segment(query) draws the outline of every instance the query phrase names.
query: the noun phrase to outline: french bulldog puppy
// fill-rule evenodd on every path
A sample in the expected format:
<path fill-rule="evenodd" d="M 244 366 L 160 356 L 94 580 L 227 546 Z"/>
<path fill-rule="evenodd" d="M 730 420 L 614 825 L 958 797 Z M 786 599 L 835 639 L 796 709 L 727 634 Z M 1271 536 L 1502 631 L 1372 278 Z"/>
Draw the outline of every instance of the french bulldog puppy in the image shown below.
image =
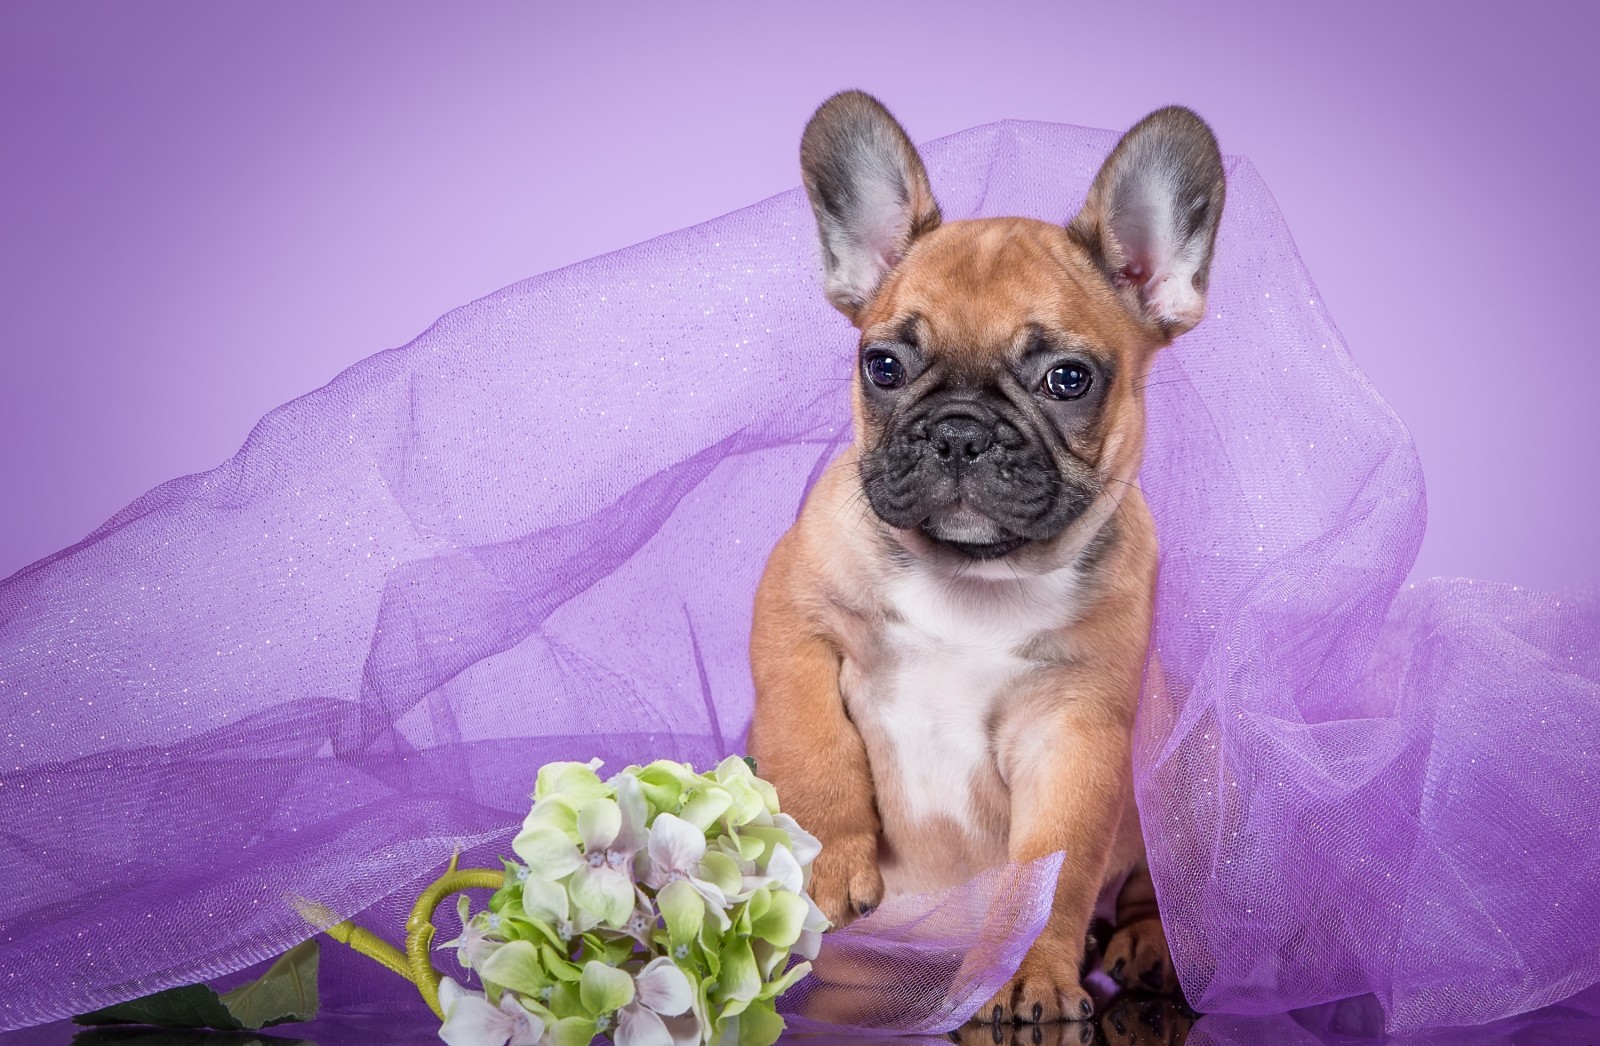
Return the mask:
<path fill-rule="evenodd" d="M 1134 125 L 1103 164 L 1080 213 L 1064 226 L 1020 217 L 943 222 L 922 161 L 903 129 L 876 99 L 852 90 L 825 101 L 804 131 L 800 158 L 821 241 L 827 297 L 860 332 L 853 384 L 854 440 L 811 490 L 798 521 L 773 550 L 756 598 L 751 649 L 756 698 L 750 749 L 789 811 L 823 842 L 810 890 L 827 917 L 841 924 L 890 897 L 960 884 L 984 868 L 1065 851 L 1051 918 L 1015 977 L 980 1014 L 1024 1023 L 1092 1017 L 1095 1004 L 1083 985 L 1086 931 L 1103 893 L 1116 922 L 1102 965 L 1116 980 L 1154 990 L 1176 988 L 1132 794 L 1131 733 L 1149 641 L 1157 559 L 1154 523 L 1136 482 L 1145 438 L 1144 386 L 1157 351 L 1200 321 L 1225 190 L 1220 153 L 1209 127 L 1187 108 L 1163 108 Z"/>

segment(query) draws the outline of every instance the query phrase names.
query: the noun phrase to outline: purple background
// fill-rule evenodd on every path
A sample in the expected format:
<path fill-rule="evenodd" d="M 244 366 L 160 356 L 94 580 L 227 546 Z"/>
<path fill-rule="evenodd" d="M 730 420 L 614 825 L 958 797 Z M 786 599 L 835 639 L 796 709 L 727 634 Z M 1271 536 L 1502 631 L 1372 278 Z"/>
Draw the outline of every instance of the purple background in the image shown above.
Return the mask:
<path fill-rule="evenodd" d="M 406 342 L 444 311 L 520 278 L 719 214 L 795 184 L 797 134 L 812 108 L 833 89 L 857 85 L 881 94 L 920 141 L 1007 116 L 1122 128 L 1160 103 L 1186 102 L 1213 122 L 1226 152 L 1248 155 L 1272 187 L 1352 352 L 1414 432 L 1429 479 L 1431 525 L 1415 575 L 1467 575 L 1555 588 L 1600 581 L 1600 543 L 1593 541 L 1600 362 L 1591 332 L 1600 208 L 1593 186 L 1600 87 L 1591 55 L 1596 19 L 1579 5 L 1231 5 L 1219 12 L 1191 5 L 846 3 L 794 5 L 573 5 L 558 12 L 529 4 L 10 3 L 0 10 L 0 501 L 0 576 L 77 539 L 150 485 L 229 457 L 260 415 L 374 351 Z"/>

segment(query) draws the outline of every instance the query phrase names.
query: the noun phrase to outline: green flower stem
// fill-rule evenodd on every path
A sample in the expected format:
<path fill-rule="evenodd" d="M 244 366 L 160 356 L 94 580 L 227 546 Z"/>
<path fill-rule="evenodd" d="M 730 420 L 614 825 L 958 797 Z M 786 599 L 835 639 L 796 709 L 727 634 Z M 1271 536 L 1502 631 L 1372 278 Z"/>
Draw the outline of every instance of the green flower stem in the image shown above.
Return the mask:
<path fill-rule="evenodd" d="M 349 947 L 358 953 L 374 960 L 393 972 L 409 980 L 411 976 L 406 955 L 374 933 L 350 920 L 346 920 L 326 928 L 325 932 L 336 941 Z"/>
<path fill-rule="evenodd" d="M 435 930 L 432 919 L 440 904 L 452 894 L 474 888 L 497 889 L 503 885 L 505 877 L 503 870 L 479 869 L 458 870 L 457 855 L 452 857 L 446 872 L 427 887 L 417 899 L 406 923 L 405 952 L 401 951 L 371 931 L 347 919 L 323 928 L 329 936 L 415 984 L 427 1005 L 442 1020 L 444 1016 L 438 1000 L 438 986 L 444 976 L 432 966 L 429 953 Z M 309 921 L 316 922 L 325 909 L 313 903 L 301 902 L 298 906 Z"/>
<path fill-rule="evenodd" d="M 409 968 L 409 977 L 417 986 L 424 1000 L 440 1020 L 445 1017 L 438 1000 L 438 986 L 444 976 L 432 966 L 429 952 L 435 929 L 432 919 L 438 907 L 447 897 L 462 891 L 476 888 L 497 889 L 504 884 L 504 870 L 479 869 L 457 870 L 453 855 L 448 871 L 425 889 L 416 902 L 406 924 L 406 957 Z"/>

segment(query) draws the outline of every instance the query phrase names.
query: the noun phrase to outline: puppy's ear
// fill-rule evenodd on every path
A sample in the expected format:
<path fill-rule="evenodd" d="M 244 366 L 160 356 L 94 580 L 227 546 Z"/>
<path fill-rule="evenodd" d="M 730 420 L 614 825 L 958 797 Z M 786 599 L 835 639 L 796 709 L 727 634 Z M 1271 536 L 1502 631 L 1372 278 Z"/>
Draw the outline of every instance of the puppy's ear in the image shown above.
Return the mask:
<path fill-rule="evenodd" d="M 1210 263 L 1225 196 L 1224 172 L 1216 139 L 1207 124 L 1188 108 L 1170 107 L 1151 113 L 1125 134 L 1096 176 L 1082 211 L 1069 223 L 1068 232 L 1087 251 L 1141 319 L 1156 326 L 1168 340 L 1194 327 L 1203 318 Z"/>
<path fill-rule="evenodd" d="M 861 309 L 872 299 L 884 275 L 898 263 L 914 239 L 939 225 L 941 218 L 923 163 L 902 127 L 878 100 L 860 91 L 845 91 L 825 101 L 810 120 L 801 139 L 801 161 L 804 183 L 817 220 L 825 268 L 825 292 L 830 301 L 855 323 Z"/>

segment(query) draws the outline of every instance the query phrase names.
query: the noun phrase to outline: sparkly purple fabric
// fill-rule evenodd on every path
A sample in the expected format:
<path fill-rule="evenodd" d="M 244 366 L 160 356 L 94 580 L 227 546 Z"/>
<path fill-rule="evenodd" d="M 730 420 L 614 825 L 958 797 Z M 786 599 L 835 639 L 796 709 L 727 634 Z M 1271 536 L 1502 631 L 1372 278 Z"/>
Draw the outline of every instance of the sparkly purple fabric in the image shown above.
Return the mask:
<path fill-rule="evenodd" d="M 300 895 L 385 926 L 456 847 L 481 860 L 505 850 L 541 762 L 600 755 L 612 766 L 666 755 L 702 764 L 740 748 L 751 710 L 746 645 L 752 593 L 768 549 L 793 519 L 807 485 L 847 439 L 854 333 L 822 300 L 812 219 L 798 190 L 691 229 L 528 281 L 449 314 L 407 347 L 375 356 L 263 419 L 229 463 L 155 488 L 86 539 L 0 584 L 0 883 L 0 1028 L 19 1027 L 244 967 L 308 935 L 290 900 Z M 1454 580 L 1401 589 L 1425 524 L 1422 479 L 1408 434 L 1348 358 L 1263 184 L 1247 162 L 1234 160 L 1206 322 L 1162 355 L 1149 388 L 1150 440 L 1142 479 L 1163 543 L 1154 656 L 1138 725 L 1137 785 L 1155 878 L 1185 990 L 1200 1009 L 1251 1015 L 1360 996 L 1393 1028 L 1484 1022 L 1559 1001 L 1600 978 L 1600 604 Z M 851 1010 L 846 1025 L 927 1032 L 964 1019 L 1036 934 L 1048 877 L 1012 868 L 915 916 L 868 923 L 829 942 L 834 990 L 864 973 L 902 986 Z M 1071 216 L 1114 138 L 1104 131 L 1010 122 L 955 135 L 926 149 L 946 215 Z M 361 979 L 330 963 L 329 1005 L 357 997 Z M 1537 495 L 1492 478 L 1537 511 Z"/>

